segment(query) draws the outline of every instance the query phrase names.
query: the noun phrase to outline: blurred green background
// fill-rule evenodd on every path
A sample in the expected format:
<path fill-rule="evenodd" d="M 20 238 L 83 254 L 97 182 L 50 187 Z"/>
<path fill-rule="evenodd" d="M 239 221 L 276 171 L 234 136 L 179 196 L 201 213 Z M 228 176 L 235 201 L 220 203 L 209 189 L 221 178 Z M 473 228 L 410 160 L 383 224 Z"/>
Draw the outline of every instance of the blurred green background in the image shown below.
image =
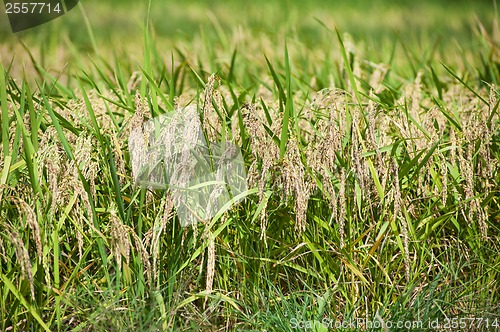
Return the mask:
<path fill-rule="evenodd" d="M 315 0 L 307 1 L 266 1 L 262 0 L 246 1 L 241 0 L 185 1 L 163 1 L 151 0 L 150 17 L 158 36 L 171 40 L 191 38 L 202 29 L 212 25 L 217 25 L 224 30 L 237 28 L 243 26 L 262 33 L 271 34 L 287 31 L 292 32 L 304 42 L 315 43 L 320 37 L 322 27 L 318 20 L 331 26 L 335 25 L 341 30 L 349 33 L 356 38 L 369 38 L 374 40 L 399 35 L 405 38 L 423 35 L 429 35 L 466 42 L 471 36 L 471 27 L 477 19 L 487 23 L 493 19 L 495 5 L 493 0 L 456 1 L 433 0 L 410 1 L 382 0 L 324 1 Z M 112 0 L 105 1 L 91 0 L 82 0 L 81 4 L 97 39 L 111 40 L 115 43 L 130 41 L 141 34 L 141 25 L 148 15 L 148 1 Z M 84 46 L 89 40 L 84 21 L 82 9 L 77 7 L 62 18 L 31 30 L 18 34 L 17 37 L 39 39 L 60 29 L 67 30 L 72 41 Z M 3 42 L 12 38 L 6 15 L 2 9 L 0 29 L 0 35 Z"/>
<path fill-rule="evenodd" d="M 116 59 L 126 59 L 129 64 L 127 75 L 138 69 L 137 64 L 143 63 L 145 26 L 152 34 L 158 57 L 169 64 L 171 56 L 175 54 L 175 61 L 185 61 L 200 70 L 204 68 L 211 72 L 218 72 L 224 64 L 229 64 L 234 50 L 248 58 L 248 63 L 261 63 L 260 69 L 266 69 L 263 53 L 270 59 L 281 56 L 287 41 L 293 59 L 313 59 L 318 62 L 328 61 L 338 53 L 334 28 L 339 29 L 348 45 L 370 53 L 371 62 L 393 63 L 393 68 L 408 68 L 408 59 L 414 54 L 414 62 L 424 62 L 436 53 L 439 61 L 447 63 L 467 63 L 471 59 L 464 59 L 483 46 L 484 38 L 478 38 L 481 24 L 496 41 L 500 39 L 492 33 L 497 11 L 494 0 L 456 1 L 434 0 L 410 1 L 381 0 L 325 1 L 316 0 L 304 1 L 227 0 L 147 1 L 112 0 L 108 1 L 84 0 L 77 7 L 62 17 L 41 26 L 16 34 L 11 33 L 5 13 L 0 14 L 0 59 L 5 67 L 12 67 L 11 76 L 33 78 L 32 69 L 36 63 L 54 76 L 64 78 L 74 68 L 91 68 L 92 56 L 112 62 Z"/>

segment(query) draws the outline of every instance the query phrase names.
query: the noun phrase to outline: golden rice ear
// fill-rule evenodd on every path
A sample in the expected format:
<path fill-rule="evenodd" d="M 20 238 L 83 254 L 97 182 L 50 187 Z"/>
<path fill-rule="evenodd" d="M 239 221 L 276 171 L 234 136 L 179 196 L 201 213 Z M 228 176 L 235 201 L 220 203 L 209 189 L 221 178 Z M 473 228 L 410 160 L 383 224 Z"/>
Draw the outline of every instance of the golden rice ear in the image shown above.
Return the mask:
<path fill-rule="evenodd" d="M 146 280 L 150 286 L 153 285 L 153 277 L 151 273 L 155 271 L 155 267 L 152 268 L 150 260 L 151 254 L 146 250 L 146 245 L 150 243 L 150 249 L 156 248 L 155 243 L 151 242 L 156 240 L 152 237 L 154 233 L 149 232 L 145 234 L 145 239 L 144 244 L 133 228 L 123 223 L 116 213 L 116 206 L 112 205 L 110 208 L 109 222 L 108 227 L 110 238 L 110 248 L 119 269 L 122 267 L 123 257 L 128 266 L 130 263 L 130 255 L 133 250 L 139 253 L 139 256 L 144 267 L 144 272 L 146 275 Z M 156 254 L 151 249 L 154 259 L 158 256 L 157 251 Z M 156 273 L 154 278 L 158 277 Z M 153 261 L 156 265 L 156 260 Z"/>
<path fill-rule="evenodd" d="M 137 234 L 130 226 L 126 225 L 129 235 L 133 238 L 135 246 L 134 247 L 137 252 L 139 252 L 142 263 L 144 267 L 144 271 L 146 275 L 146 280 L 150 287 L 153 283 L 152 280 L 151 269 L 150 256 L 146 249 L 146 248 L 141 239 Z"/>
<path fill-rule="evenodd" d="M 382 63 L 376 64 L 371 63 L 372 67 L 374 67 L 374 70 L 371 75 L 369 83 L 371 89 L 375 94 L 379 94 L 383 91 L 384 87 L 383 83 L 390 66 Z"/>
<path fill-rule="evenodd" d="M 215 270 L 216 257 L 215 248 L 215 238 L 211 231 L 209 230 L 204 233 L 204 237 L 208 241 L 207 254 L 206 277 L 206 291 L 207 295 L 205 296 L 204 307 L 205 309 L 208 298 L 208 295 L 212 292 Z M 224 222 L 224 220 L 221 221 Z"/>
<path fill-rule="evenodd" d="M 306 215 L 310 193 L 310 187 L 306 177 L 305 169 L 301 159 L 297 139 L 292 136 L 287 143 L 287 150 L 284 157 L 283 168 L 281 172 L 281 181 L 283 185 L 285 196 L 294 198 L 294 208 L 296 216 L 295 229 L 300 235 L 305 230 L 306 224 Z"/>
<path fill-rule="evenodd" d="M 155 219 L 153 226 L 148 237 L 150 240 L 145 242 L 149 244 L 149 256 L 152 257 L 152 265 L 149 265 L 152 280 L 158 280 L 159 276 L 158 271 L 158 261 L 160 253 L 161 234 L 164 232 L 169 222 L 172 220 L 174 211 L 173 212 L 174 204 L 171 194 L 168 190 L 164 196 L 163 196 L 159 210 L 162 211 Z"/>
<path fill-rule="evenodd" d="M 112 206 L 110 209 L 109 224 L 110 239 L 111 245 L 111 249 L 119 269 L 121 269 L 122 265 L 122 257 L 124 257 L 128 266 L 130 259 L 130 250 L 132 246 L 129 236 L 129 231 L 126 226 L 122 222 L 116 213 L 116 207 Z"/>
<path fill-rule="evenodd" d="M 134 71 L 131 75 L 131 76 L 127 84 L 127 90 L 129 94 L 131 94 L 135 91 L 142 81 L 142 73 L 139 71 Z"/>
<path fill-rule="evenodd" d="M 222 102 L 222 97 L 219 90 L 220 82 L 220 78 L 213 73 L 208 79 L 203 94 L 203 98 L 204 102 L 201 114 L 203 129 L 207 136 L 209 142 L 219 141 L 223 128 L 221 120 L 217 112 L 215 106 L 222 115 L 223 116 L 227 113 Z"/>
<path fill-rule="evenodd" d="M 393 202 L 394 206 L 393 211 L 393 218 L 397 223 L 398 219 L 401 223 L 401 231 L 403 238 L 404 258 L 405 272 L 405 276 L 408 283 L 410 280 L 410 266 L 409 245 L 408 226 L 408 222 L 405 216 L 401 214 L 401 208 L 403 201 L 401 195 L 401 190 L 399 182 L 399 177 L 398 172 L 399 168 L 397 162 L 395 158 L 393 158 L 391 166 L 392 170 L 393 180 Z"/>
<path fill-rule="evenodd" d="M 347 179 L 346 175 L 346 171 L 344 167 L 342 167 L 340 175 L 339 204 L 340 205 L 338 214 L 339 226 L 340 247 L 343 248 L 345 244 L 345 217 L 347 210 L 346 184 Z"/>
<path fill-rule="evenodd" d="M 12 196 L 9 196 L 8 199 L 16 205 L 18 211 L 20 216 L 26 216 L 26 225 L 31 229 L 31 233 L 32 237 L 35 242 L 37 255 L 40 260 L 42 259 L 42 243 L 40 227 L 36 214 L 32 207 L 25 201 L 23 199 Z"/>
<path fill-rule="evenodd" d="M 11 244 L 14 248 L 16 258 L 18 263 L 21 268 L 21 273 L 29 282 L 32 299 L 34 302 L 35 298 L 34 285 L 34 280 L 32 272 L 32 266 L 28 251 L 19 233 L 8 224 L 4 224 L 6 225 L 5 231 L 9 239 Z"/>
<path fill-rule="evenodd" d="M 263 125 L 264 121 L 263 109 L 252 104 L 247 104 L 242 108 L 243 121 L 250 138 L 252 151 L 252 156 L 254 160 L 250 172 L 249 182 L 253 184 L 257 180 L 259 200 L 259 205 L 264 204 L 260 213 L 261 231 L 261 239 L 266 240 L 265 234 L 267 227 L 268 220 L 267 211 L 267 200 L 265 194 L 266 185 L 268 181 L 268 177 L 273 170 L 279 158 L 279 147 L 269 137 Z M 258 159 L 262 161 L 260 175 L 257 167 L 257 163 Z"/>

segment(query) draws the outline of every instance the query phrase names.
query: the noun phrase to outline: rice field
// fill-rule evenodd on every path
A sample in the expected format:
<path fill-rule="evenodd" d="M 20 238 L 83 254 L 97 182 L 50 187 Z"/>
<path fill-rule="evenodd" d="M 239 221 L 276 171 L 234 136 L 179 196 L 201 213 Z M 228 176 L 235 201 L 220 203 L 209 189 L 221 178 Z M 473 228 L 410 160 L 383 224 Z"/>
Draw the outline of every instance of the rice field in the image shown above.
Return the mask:
<path fill-rule="evenodd" d="M 499 125 L 500 35 L 496 4 L 488 1 L 355 1 L 347 3 L 313 1 L 297 4 L 286 1 L 192 1 L 173 3 L 87 0 L 58 20 L 13 36 L 5 19 L 0 23 L 0 133 L 0 330 L 5 331 L 342 331 L 457 330 L 480 331 L 500 329 L 500 260 Z M 157 188 L 138 185 L 133 139 L 140 140 L 149 120 L 177 113 L 198 116 L 201 135 L 212 158 L 219 143 L 237 147 L 246 173 L 246 188 L 206 216 L 186 226 L 174 185 Z M 182 160 L 173 166 L 186 167 Z"/>

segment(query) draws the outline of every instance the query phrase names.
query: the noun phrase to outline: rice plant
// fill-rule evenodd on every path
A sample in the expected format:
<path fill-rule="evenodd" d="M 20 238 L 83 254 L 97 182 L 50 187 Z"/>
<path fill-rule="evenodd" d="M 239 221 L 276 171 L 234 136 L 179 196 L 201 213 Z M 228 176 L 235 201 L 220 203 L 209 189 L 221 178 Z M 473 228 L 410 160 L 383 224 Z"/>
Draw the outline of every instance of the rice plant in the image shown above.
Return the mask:
<path fill-rule="evenodd" d="M 0 329 L 5 331 L 252 330 L 282 331 L 309 330 L 492 330 L 500 328 L 499 167 L 499 46 L 496 7 L 486 2 L 448 11 L 444 1 L 424 2 L 420 9 L 430 17 L 420 23 L 409 8 L 380 3 L 380 33 L 366 36 L 375 23 L 368 19 L 356 30 L 346 18 L 335 25 L 325 13 L 340 10 L 355 21 L 358 6 L 375 6 L 360 0 L 348 7 L 311 1 L 301 5 L 257 1 L 242 18 L 243 1 L 211 4 L 193 1 L 180 5 L 149 1 L 149 9 L 137 4 L 87 2 L 75 14 L 0 43 L 0 132 Z M 204 143 L 214 155 L 219 141 L 230 143 L 240 150 L 246 173 L 246 189 L 195 223 L 181 224 L 181 209 L 174 185 L 157 188 L 137 185 L 138 159 L 131 154 L 131 140 L 146 139 L 142 127 L 150 120 L 181 110 L 191 118 L 198 117 Z M 97 12 L 119 21 L 133 7 L 135 20 L 113 36 Z M 158 16 L 162 11 L 199 19 L 174 28 Z M 399 17 L 409 17 L 410 28 L 390 25 Z M 438 24 L 433 18 L 450 14 Z M 467 22 L 471 10 L 478 16 Z"/>

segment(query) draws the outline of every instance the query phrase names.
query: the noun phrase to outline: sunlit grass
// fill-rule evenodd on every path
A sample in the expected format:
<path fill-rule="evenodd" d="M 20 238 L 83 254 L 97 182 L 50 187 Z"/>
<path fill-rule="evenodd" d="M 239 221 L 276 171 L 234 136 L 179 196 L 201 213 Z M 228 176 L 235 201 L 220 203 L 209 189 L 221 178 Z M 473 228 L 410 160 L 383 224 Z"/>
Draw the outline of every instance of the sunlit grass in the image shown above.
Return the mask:
<path fill-rule="evenodd" d="M 376 322 L 421 321 L 424 327 L 437 319 L 478 317 L 500 324 L 498 163 L 500 159 L 498 104 L 499 54 L 492 6 L 482 3 L 473 8 L 482 23 L 471 21 L 470 11 L 453 9 L 446 12 L 444 4 L 425 2 L 418 8 L 361 2 L 350 7 L 285 6 L 285 1 L 240 10 L 241 1 L 214 2 L 207 15 L 207 6 L 195 2 L 167 7 L 175 20 L 164 23 L 162 2 L 153 2 L 148 22 L 145 3 L 127 6 L 111 1 L 97 14 L 97 7 L 83 6 L 90 24 L 86 30 L 82 11 L 1 44 L 0 97 L 2 143 L 0 147 L 0 330 L 295 330 L 295 322 L 344 322 L 361 318 Z M 181 227 L 168 191 L 140 189 L 133 182 L 127 135 L 149 118 L 189 104 L 196 105 L 207 136 L 212 140 L 230 139 L 241 148 L 247 168 L 249 189 L 243 202 L 194 227 Z M 379 15 L 362 14 L 363 5 L 377 7 Z M 372 31 L 379 20 L 381 31 Z"/>

